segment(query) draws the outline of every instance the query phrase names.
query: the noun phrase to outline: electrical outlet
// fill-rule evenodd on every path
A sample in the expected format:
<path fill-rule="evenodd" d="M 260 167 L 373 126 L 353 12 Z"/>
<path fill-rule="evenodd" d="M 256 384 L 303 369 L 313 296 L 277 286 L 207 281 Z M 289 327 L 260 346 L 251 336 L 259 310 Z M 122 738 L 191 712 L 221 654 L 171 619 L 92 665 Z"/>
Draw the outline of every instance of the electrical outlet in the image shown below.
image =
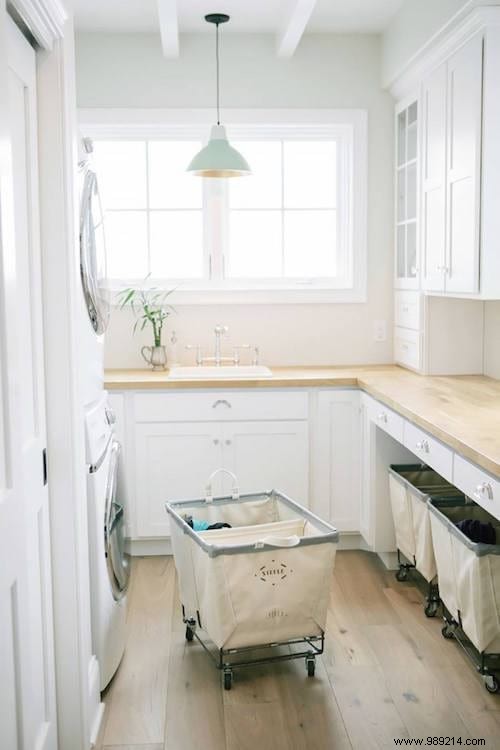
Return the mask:
<path fill-rule="evenodd" d="M 387 341 L 387 326 L 385 320 L 377 320 L 373 322 L 373 340 L 378 343 Z"/>

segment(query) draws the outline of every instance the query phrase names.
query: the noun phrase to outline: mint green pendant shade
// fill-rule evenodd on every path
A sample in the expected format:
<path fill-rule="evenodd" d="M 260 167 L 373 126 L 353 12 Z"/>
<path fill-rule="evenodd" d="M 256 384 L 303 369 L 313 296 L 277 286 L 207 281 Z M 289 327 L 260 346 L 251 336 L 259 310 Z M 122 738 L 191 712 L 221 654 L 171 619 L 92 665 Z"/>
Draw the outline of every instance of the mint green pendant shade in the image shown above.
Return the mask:
<path fill-rule="evenodd" d="M 228 143 L 225 127 L 221 125 L 214 125 L 211 130 L 210 139 L 207 145 L 198 152 L 189 164 L 187 171 L 197 176 L 212 178 L 223 178 L 245 176 L 251 174 L 250 167 L 242 155 Z"/>

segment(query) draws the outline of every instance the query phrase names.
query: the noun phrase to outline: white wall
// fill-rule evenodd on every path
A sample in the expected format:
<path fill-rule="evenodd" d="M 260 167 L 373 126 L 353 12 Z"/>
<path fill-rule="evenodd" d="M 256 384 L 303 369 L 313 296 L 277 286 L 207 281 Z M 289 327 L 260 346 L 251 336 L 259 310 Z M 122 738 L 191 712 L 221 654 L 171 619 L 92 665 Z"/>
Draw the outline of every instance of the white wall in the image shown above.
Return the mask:
<path fill-rule="evenodd" d="M 263 360 L 272 364 L 302 364 L 386 363 L 392 361 L 392 319 L 393 197 L 392 180 L 393 158 L 393 101 L 380 87 L 380 38 L 372 35 L 307 35 L 292 60 L 276 59 L 274 37 L 267 35 L 226 34 L 223 40 L 222 104 L 228 107 L 285 108 L 363 108 L 368 110 L 369 124 L 368 253 L 368 300 L 367 304 L 181 307 L 173 325 L 179 334 L 179 344 L 200 343 L 212 347 L 212 327 L 219 322 L 229 324 L 234 342 L 260 344 Z M 213 38 L 209 35 L 187 35 L 182 37 L 180 59 L 171 61 L 162 57 L 159 36 L 151 34 L 80 34 L 77 38 L 77 86 L 79 107 L 212 107 L 214 100 Z M 146 335 L 131 336 L 130 314 L 114 310 L 107 340 L 106 367 L 131 367 L 143 364 L 139 354 L 140 345 L 150 342 Z M 373 343 L 373 320 L 386 320 L 389 339 L 383 343 Z"/>
<path fill-rule="evenodd" d="M 382 78 L 384 85 L 389 85 L 418 51 L 452 18 L 457 14 L 466 12 L 475 4 L 475 0 L 405 0 L 400 10 L 395 15 L 383 34 L 382 61 Z M 494 0 L 485 0 L 481 4 L 494 4 Z"/>
<path fill-rule="evenodd" d="M 484 374 L 500 380 L 500 302 L 495 301 L 485 303 L 484 340 Z"/>

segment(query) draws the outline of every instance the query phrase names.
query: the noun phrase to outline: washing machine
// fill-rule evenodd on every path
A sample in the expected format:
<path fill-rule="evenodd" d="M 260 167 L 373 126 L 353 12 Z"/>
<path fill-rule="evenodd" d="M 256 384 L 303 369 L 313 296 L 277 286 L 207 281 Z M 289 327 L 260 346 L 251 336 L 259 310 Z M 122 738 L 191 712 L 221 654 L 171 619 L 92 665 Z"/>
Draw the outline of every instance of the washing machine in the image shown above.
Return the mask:
<path fill-rule="evenodd" d="M 98 660 L 100 669 L 100 689 L 104 689 L 116 672 L 125 649 L 126 631 L 126 597 L 129 580 L 129 559 L 124 550 L 124 509 L 117 492 L 117 479 L 120 456 L 120 445 L 114 434 L 114 415 L 104 392 L 96 404 L 86 411 L 86 434 L 87 486 L 89 538 L 92 627 L 93 650 Z"/>
<path fill-rule="evenodd" d="M 78 171 L 78 178 L 80 203 L 79 246 L 80 262 L 81 292 L 78 308 L 78 337 L 80 360 L 80 380 L 83 404 L 85 408 L 94 403 L 100 398 L 103 391 L 104 334 L 108 326 L 110 311 L 109 299 L 105 288 L 106 278 L 106 254 L 104 220 L 100 199 L 97 176 L 93 166 L 93 152 L 92 141 L 86 137 L 80 140 Z"/>

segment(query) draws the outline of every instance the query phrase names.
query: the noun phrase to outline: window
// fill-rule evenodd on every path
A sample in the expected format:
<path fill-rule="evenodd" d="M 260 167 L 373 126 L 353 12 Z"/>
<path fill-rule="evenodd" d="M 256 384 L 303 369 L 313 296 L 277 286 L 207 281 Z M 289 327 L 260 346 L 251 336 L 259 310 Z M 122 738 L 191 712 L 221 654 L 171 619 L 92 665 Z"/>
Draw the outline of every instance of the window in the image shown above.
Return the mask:
<path fill-rule="evenodd" d="M 363 128 L 359 129 L 360 154 L 356 153 L 356 126 L 346 114 L 347 122 L 283 124 L 250 123 L 227 126 L 230 140 L 250 162 L 253 176 L 226 180 L 202 180 L 186 173 L 186 167 L 207 136 L 208 126 L 114 126 L 82 128 L 94 139 L 94 163 L 98 176 L 105 218 L 109 285 L 138 282 L 149 275 L 156 285 L 175 286 L 183 292 L 249 293 L 254 292 L 328 291 L 353 292 L 362 297 L 363 239 L 365 177 L 362 170 L 365 145 Z"/>

